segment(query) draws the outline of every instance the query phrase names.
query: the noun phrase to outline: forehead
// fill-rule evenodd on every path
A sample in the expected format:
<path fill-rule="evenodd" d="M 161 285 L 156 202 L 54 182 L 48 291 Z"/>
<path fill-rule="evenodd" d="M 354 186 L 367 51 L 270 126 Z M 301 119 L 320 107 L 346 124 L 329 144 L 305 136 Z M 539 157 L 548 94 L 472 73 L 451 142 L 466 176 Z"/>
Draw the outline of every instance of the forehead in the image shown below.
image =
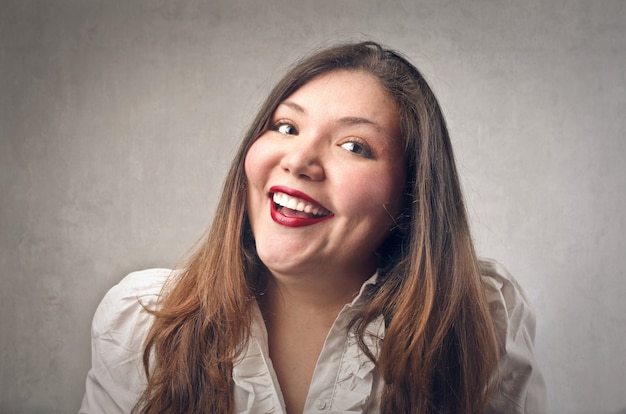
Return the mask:
<path fill-rule="evenodd" d="M 396 133 L 399 125 L 399 115 L 398 106 L 390 95 L 382 86 L 378 78 L 364 71 L 356 70 L 335 70 L 317 76 L 303 85 L 278 105 L 279 110 L 285 108 L 307 115 L 315 115 L 370 120 L 373 125 L 378 125 Z"/>
<path fill-rule="evenodd" d="M 375 105 L 380 104 L 392 105 L 395 106 L 395 102 L 391 95 L 384 89 L 379 79 L 375 76 L 363 70 L 355 70 L 339 69 L 323 73 L 314 77 L 301 86 L 284 101 L 288 101 L 292 98 L 296 97 L 301 98 L 310 94 L 315 94 L 320 95 L 320 98 L 329 98 L 329 101 L 334 101 L 342 99 L 347 94 L 349 98 L 360 100 L 354 103 Z"/>
<path fill-rule="evenodd" d="M 345 132 L 359 135 L 363 134 L 361 138 L 371 137 L 371 144 L 384 146 L 386 151 L 390 151 L 400 158 L 399 152 L 404 152 L 404 139 L 401 132 L 400 112 L 395 101 L 382 85 L 378 78 L 367 72 L 359 70 L 334 70 L 317 76 L 306 83 L 280 103 L 274 114 L 274 118 L 291 118 L 298 123 L 297 127 L 307 126 L 339 128 L 346 127 Z"/>

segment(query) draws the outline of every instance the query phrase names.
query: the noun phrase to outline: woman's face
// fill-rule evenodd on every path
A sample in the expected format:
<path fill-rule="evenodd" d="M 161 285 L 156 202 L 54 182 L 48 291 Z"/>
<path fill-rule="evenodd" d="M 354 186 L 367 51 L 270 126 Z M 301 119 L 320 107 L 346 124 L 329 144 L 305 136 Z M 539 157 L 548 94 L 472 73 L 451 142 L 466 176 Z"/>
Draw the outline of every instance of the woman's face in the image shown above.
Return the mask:
<path fill-rule="evenodd" d="M 373 76 L 364 72 L 340 70 L 321 75 L 304 85 L 279 105 L 271 118 L 267 129 L 251 146 L 245 160 L 245 171 L 248 181 L 247 210 L 259 257 L 275 275 L 338 274 L 347 277 L 363 278 L 371 275 L 376 268 L 375 252 L 388 235 L 401 208 L 405 170 L 397 107 Z"/>

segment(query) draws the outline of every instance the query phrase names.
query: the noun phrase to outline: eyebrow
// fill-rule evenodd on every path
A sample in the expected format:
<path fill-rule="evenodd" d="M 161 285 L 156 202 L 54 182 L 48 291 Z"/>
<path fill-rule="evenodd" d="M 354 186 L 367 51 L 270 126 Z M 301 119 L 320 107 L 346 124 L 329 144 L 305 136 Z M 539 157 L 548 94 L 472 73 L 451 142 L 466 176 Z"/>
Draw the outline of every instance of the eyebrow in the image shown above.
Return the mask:
<path fill-rule="evenodd" d="M 342 117 L 344 118 L 339 119 L 339 123 L 350 126 L 351 125 L 357 125 L 361 124 L 370 125 L 379 131 L 385 132 L 383 127 L 376 122 L 366 118 L 354 116 Z M 306 114 L 306 110 L 298 104 L 294 102 L 289 101 L 285 101 L 280 104 L 288 107 L 301 114 Z"/>
<path fill-rule="evenodd" d="M 306 114 L 306 110 L 301 106 L 296 103 L 289 101 L 284 101 L 280 103 L 279 106 L 283 105 L 288 107 L 302 114 Z"/>
<path fill-rule="evenodd" d="M 349 116 L 351 117 L 345 117 L 340 119 L 339 122 L 346 125 L 355 125 L 364 124 L 373 126 L 376 129 L 380 131 L 384 131 L 383 130 L 382 126 L 375 122 L 369 119 L 361 117 L 355 117 Z"/>

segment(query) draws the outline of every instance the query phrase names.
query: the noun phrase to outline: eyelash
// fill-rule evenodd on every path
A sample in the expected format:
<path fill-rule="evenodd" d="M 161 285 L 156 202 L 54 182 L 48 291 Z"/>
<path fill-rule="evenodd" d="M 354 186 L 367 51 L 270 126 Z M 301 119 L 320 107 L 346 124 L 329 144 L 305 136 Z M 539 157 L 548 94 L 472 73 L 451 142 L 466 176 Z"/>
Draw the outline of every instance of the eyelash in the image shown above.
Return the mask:
<path fill-rule="evenodd" d="M 364 142 L 360 140 L 354 138 L 341 144 L 340 143 L 340 147 L 350 152 L 361 156 L 365 158 L 373 158 L 373 154 L 369 146 Z M 352 144 L 352 149 L 344 148 L 346 144 Z M 361 151 L 354 151 L 354 146 L 357 146 Z"/>
<path fill-rule="evenodd" d="M 291 121 L 284 120 L 280 120 L 276 122 L 275 122 L 270 126 L 270 130 L 276 131 L 282 134 L 289 135 L 297 135 L 298 131 Z M 289 133 L 290 132 L 285 132 L 280 129 L 285 128 L 283 127 L 288 127 L 293 129 L 293 132 Z"/>

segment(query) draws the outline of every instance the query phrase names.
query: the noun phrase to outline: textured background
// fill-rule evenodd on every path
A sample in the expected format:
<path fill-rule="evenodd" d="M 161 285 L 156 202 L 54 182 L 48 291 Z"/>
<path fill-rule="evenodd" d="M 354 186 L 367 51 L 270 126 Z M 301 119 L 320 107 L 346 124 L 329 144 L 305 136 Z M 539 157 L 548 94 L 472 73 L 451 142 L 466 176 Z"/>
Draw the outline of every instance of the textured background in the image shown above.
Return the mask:
<path fill-rule="evenodd" d="M 619 0 L 440 1 L 324 0 L 51 1 L 3 0 L 0 6 L 0 413 L 69 413 L 78 410 L 90 361 L 89 330 L 91 317 L 103 294 L 129 271 L 154 266 L 173 266 L 207 227 L 229 161 L 260 100 L 292 60 L 315 46 L 339 40 L 373 38 L 404 52 L 423 70 L 440 98 L 449 121 L 480 254 L 501 260 L 524 285 L 538 313 L 537 354 L 547 381 L 552 413 L 626 413 L 626 282 L 626 190 L 626 123 L 626 2 Z"/>

